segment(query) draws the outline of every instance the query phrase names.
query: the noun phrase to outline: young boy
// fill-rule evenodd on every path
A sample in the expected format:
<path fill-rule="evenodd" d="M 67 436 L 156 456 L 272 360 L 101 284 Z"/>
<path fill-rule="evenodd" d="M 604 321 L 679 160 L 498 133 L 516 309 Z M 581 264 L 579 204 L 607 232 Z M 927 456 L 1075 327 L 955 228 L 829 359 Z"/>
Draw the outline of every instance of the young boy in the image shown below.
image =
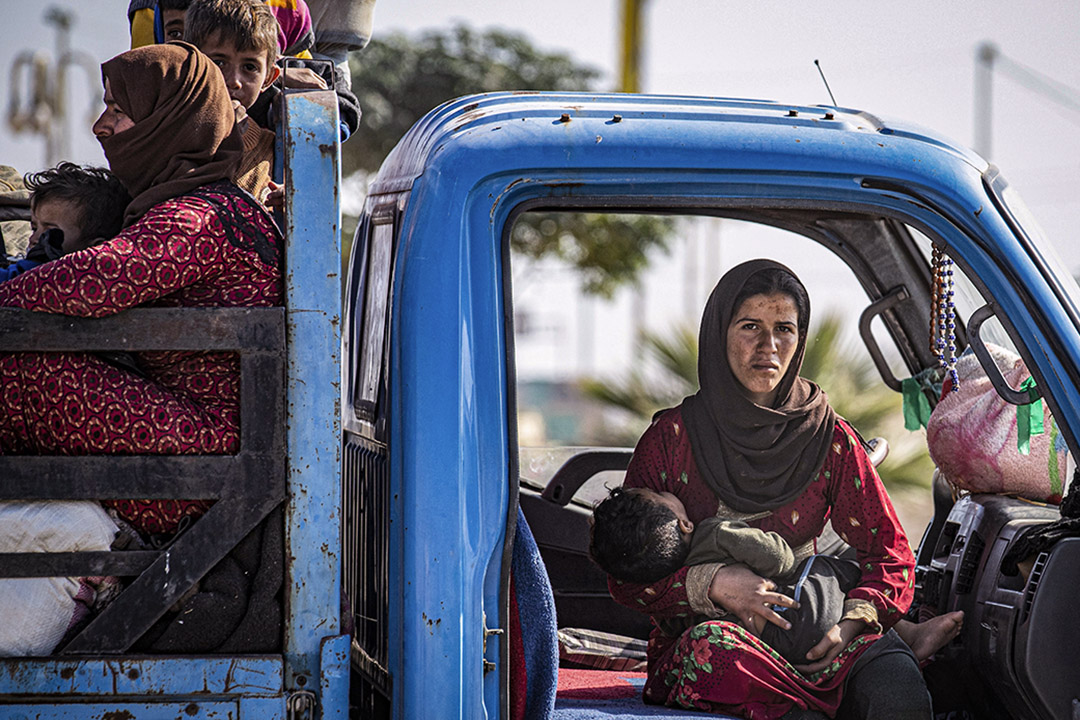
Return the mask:
<path fill-rule="evenodd" d="M 279 34 L 279 54 L 301 59 L 290 62 L 282 84 L 287 88 L 334 89 L 338 103 L 341 141 L 346 141 L 358 128 L 361 114 L 359 102 L 352 92 L 347 62 L 343 66 L 312 62 L 310 49 L 315 40 L 310 11 L 304 0 L 266 0 L 277 18 L 281 30 Z M 274 101 L 280 92 L 279 85 L 274 85 L 261 95 L 248 112 L 260 125 L 273 129 L 277 123 L 272 111 Z"/>
<path fill-rule="evenodd" d="M 671 493 L 657 493 L 648 489 L 616 487 L 594 510 L 589 553 L 600 568 L 618 580 L 647 584 L 668 576 L 682 567 L 715 562 L 744 564 L 759 575 L 774 580 L 783 592 L 800 603 L 797 609 L 775 608 L 792 624 L 788 631 L 757 618 L 752 626 L 739 618 L 734 618 L 794 665 L 807 664 L 807 653 L 842 618 L 845 594 L 858 583 L 861 574 L 855 562 L 819 555 L 808 558 L 796 569 L 793 550 L 779 534 L 750 527 L 742 522 L 709 518 L 694 526 L 679 499 Z M 659 622 L 661 631 L 675 636 L 703 619 L 688 617 Z"/>
<path fill-rule="evenodd" d="M 131 30 L 132 48 L 179 39 L 188 39 L 186 32 L 186 12 L 194 0 L 130 0 L 128 14 Z M 309 67 L 302 62 L 300 67 L 290 67 L 285 80 L 286 87 L 324 89 L 333 86 L 338 98 L 342 142 L 358 129 L 361 113 L 358 100 L 352 92 L 347 67 L 321 65 Z M 315 40 L 310 10 L 304 0 L 264 0 L 278 23 L 278 55 L 311 60 L 310 49 Z M 272 103 L 279 91 L 276 86 L 270 86 L 259 97 L 255 104 L 247 106 L 248 115 L 264 128 L 273 129 L 275 122 L 271 115 Z"/>
<path fill-rule="evenodd" d="M 130 0 L 128 10 L 132 49 L 152 44 L 184 39 L 185 14 L 193 0 Z M 305 0 L 264 0 L 275 16 L 280 26 L 278 47 L 281 55 L 308 59 L 312 58 L 310 50 L 314 45 L 315 39 L 310 12 Z"/>
<path fill-rule="evenodd" d="M 124 210 L 130 201 L 127 191 L 117 178 L 105 168 L 83 167 L 67 162 L 62 162 L 54 168 L 25 176 L 24 183 L 30 192 L 31 231 L 26 258 L 0 269 L 0 282 L 10 279 L 34 267 L 59 257 L 97 244 L 118 234 L 122 228 Z"/>
<path fill-rule="evenodd" d="M 234 178 L 237 184 L 262 202 L 267 198 L 273 168 L 275 138 L 274 133 L 261 127 L 246 116 L 246 111 L 254 104 L 260 93 L 272 84 L 280 72 L 276 64 L 278 48 L 278 24 L 268 6 L 258 0 L 193 0 L 185 15 L 184 38 L 210 58 L 220 69 L 235 107 L 244 111 L 240 124 L 243 135 L 244 154 Z"/>

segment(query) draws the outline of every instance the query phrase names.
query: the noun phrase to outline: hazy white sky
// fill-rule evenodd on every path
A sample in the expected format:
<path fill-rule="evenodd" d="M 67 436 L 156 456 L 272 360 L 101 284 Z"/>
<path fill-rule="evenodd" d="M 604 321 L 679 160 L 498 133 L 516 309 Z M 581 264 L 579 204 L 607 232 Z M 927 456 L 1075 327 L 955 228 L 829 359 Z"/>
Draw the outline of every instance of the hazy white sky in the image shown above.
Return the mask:
<path fill-rule="evenodd" d="M 975 49 L 981 41 L 992 41 L 1009 57 L 1080 89 L 1080 4 L 1063 0 L 930 2 L 874 3 L 853 0 L 805 1 L 797 3 L 736 3 L 717 0 L 647 0 L 644 87 L 645 91 L 766 98 L 795 103 L 829 102 L 812 60 L 820 59 L 839 104 L 917 122 L 969 145 L 973 140 L 973 87 Z M 993 159 L 1017 186 L 1073 269 L 1080 268 L 1080 249 L 1074 250 L 1070 234 L 1080 221 L 1080 205 L 1072 180 L 1080 168 L 1080 113 L 1066 110 L 1000 74 L 995 80 Z M 549 0 L 539 3 L 471 0 L 456 4 L 429 0 L 378 0 L 375 34 L 398 30 L 412 33 L 461 20 L 475 27 L 497 26 L 521 32 L 545 49 L 562 50 L 602 70 L 608 83 L 614 83 L 617 52 L 618 0 Z M 100 62 L 127 47 L 126 0 L 0 0 L 0 107 L 6 113 L 12 89 L 9 68 L 20 50 L 55 54 L 55 32 L 41 21 L 48 7 L 56 5 L 76 12 L 72 45 Z M 70 96 L 73 132 L 73 159 L 85 162 L 104 161 L 88 130 L 90 116 L 99 109 L 97 79 L 75 69 Z M 38 137 L 12 135 L 5 121 L 0 132 L 0 161 L 28 171 L 44 164 L 44 143 Z"/>
<path fill-rule="evenodd" d="M 644 79 L 645 91 L 763 98 L 795 103 L 830 102 L 812 61 L 819 58 L 839 104 L 922 124 L 965 144 L 973 144 L 975 51 L 980 42 L 992 41 L 1005 55 L 1075 88 L 1080 88 L 1080 3 L 1044 0 L 1022 3 L 1000 0 L 938 2 L 872 3 L 843 0 L 773 3 L 741 3 L 694 0 L 648 0 L 646 7 L 647 38 Z M 1072 228 L 1080 227 L 1080 200 L 1073 179 L 1080 169 L 1080 113 L 1064 109 L 1006 76 L 995 76 L 992 159 L 1021 192 L 1073 270 L 1080 269 L 1080 245 L 1071 241 Z M 523 31 L 544 47 L 562 49 L 606 71 L 612 84 L 617 53 L 619 3 L 614 0 L 524 3 L 478 0 L 455 5 L 424 0 L 401 0 L 378 7 L 376 21 L 381 30 L 443 26 L 458 17 L 472 24 L 494 25 Z"/>
<path fill-rule="evenodd" d="M 717 0 L 647 0 L 645 14 L 644 91 L 763 98 L 795 103 L 828 103 L 828 97 L 812 61 L 819 58 L 840 105 L 923 124 L 967 145 L 973 143 L 973 85 L 976 47 L 985 40 L 995 43 L 1004 54 L 1067 85 L 1080 89 L 1080 3 L 1057 0 L 909 1 L 905 3 L 867 3 L 861 0 L 807 0 L 797 3 L 736 3 Z M 1000 73 L 995 79 L 992 158 L 1022 194 L 1072 269 L 1080 270 L 1080 244 L 1072 241 L 1073 228 L 1080 227 L 1080 201 L 1073 178 L 1080 172 L 1080 113 L 1065 109 Z M 544 49 L 564 51 L 604 72 L 604 85 L 615 84 L 620 0 L 547 0 L 537 3 L 478 0 L 450 3 L 427 0 L 378 0 L 374 34 L 396 31 L 415 33 L 461 21 L 477 28 L 495 26 L 523 33 Z M 0 0 L 0 109 L 6 114 L 12 95 L 10 68 L 17 53 L 38 52 L 55 59 L 56 32 L 42 21 L 48 7 L 59 6 L 75 12 L 72 47 L 99 62 L 127 48 L 126 0 Z M 68 85 L 73 161 L 103 163 L 103 157 L 88 128 L 101 106 L 98 70 L 75 68 Z M 27 171 L 44 166 L 45 142 L 33 135 L 13 136 L 5 120 L 0 125 L 0 162 Z"/>

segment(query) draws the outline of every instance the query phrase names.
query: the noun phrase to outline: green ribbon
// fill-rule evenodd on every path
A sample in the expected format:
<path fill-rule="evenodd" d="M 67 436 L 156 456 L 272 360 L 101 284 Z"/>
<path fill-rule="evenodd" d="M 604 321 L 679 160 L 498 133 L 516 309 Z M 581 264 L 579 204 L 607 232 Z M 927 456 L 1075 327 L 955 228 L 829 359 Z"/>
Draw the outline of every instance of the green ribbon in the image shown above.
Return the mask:
<path fill-rule="evenodd" d="M 916 431 L 927 425 L 931 412 L 929 401 L 922 389 L 919 379 L 912 377 L 902 380 L 903 413 L 906 429 L 910 431 Z"/>
<path fill-rule="evenodd" d="M 1030 400 L 1029 404 L 1017 405 L 1017 427 L 1018 449 L 1021 455 L 1030 455 L 1030 437 L 1044 433 L 1044 415 L 1042 401 L 1038 395 L 1034 378 L 1028 377 L 1020 386 L 1020 391 L 1026 391 Z"/>

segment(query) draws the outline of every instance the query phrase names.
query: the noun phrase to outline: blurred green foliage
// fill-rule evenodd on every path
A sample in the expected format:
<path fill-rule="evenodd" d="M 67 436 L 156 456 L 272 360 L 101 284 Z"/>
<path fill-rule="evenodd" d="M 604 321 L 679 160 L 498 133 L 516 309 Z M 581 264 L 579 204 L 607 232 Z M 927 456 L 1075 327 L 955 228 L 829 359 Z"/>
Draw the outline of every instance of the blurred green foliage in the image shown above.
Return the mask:
<path fill-rule="evenodd" d="M 668 251 L 666 239 L 673 231 L 673 218 L 660 216 L 642 215 L 552 212 L 523 214 L 511 233 L 511 246 L 514 251 L 536 259 L 555 256 L 576 268 L 584 291 L 610 299 L 619 286 L 633 283 L 649 263 L 649 255 L 652 250 Z"/>
<path fill-rule="evenodd" d="M 446 30 L 430 30 L 415 38 L 398 33 L 372 39 L 364 51 L 351 55 L 352 86 L 363 111 L 358 137 L 343 146 L 343 174 L 347 176 L 357 171 L 375 172 L 391 149 L 412 125 L 429 111 L 450 99 L 470 94 L 506 90 L 590 90 L 599 76 L 599 70 L 579 63 L 566 54 L 546 52 L 536 48 L 524 35 L 496 29 L 477 31 L 462 24 Z"/>
<path fill-rule="evenodd" d="M 403 135 L 429 111 L 451 98 L 482 92 L 524 90 L 584 91 L 593 89 L 601 73 L 594 68 L 579 63 L 566 54 L 539 50 L 523 35 L 496 29 L 477 31 L 461 25 L 445 30 L 431 30 L 413 39 L 400 33 L 373 39 L 364 51 L 350 58 L 353 88 L 364 112 L 355 137 L 343 145 L 343 174 L 374 173 Z M 670 219 L 651 216 L 613 215 L 590 213 L 526 213 L 517 223 L 510 241 L 514 250 L 532 258 L 559 257 L 577 269 L 584 291 L 609 298 L 619 286 L 633 283 L 648 264 L 650 250 L 666 250 L 666 239 L 673 228 Z M 342 225 L 355 227 L 355 218 L 345 218 Z"/>

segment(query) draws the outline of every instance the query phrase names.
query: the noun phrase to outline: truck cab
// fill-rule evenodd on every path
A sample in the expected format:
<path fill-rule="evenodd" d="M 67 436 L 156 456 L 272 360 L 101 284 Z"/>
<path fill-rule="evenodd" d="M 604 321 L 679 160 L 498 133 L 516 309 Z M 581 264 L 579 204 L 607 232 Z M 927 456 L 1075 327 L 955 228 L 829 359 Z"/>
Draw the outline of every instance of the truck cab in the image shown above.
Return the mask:
<path fill-rule="evenodd" d="M 577 431 L 542 438 L 522 421 L 529 400 L 519 379 L 531 358 L 518 310 L 527 304 L 528 264 L 511 251 L 513 232 L 538 214 L 655 217 L 685 230 L 722 221 L 723 234 L 704 241 L 736 259 L 764 254 L 786 263 L 808 282 L 812 298 L 836 294 L 858 310 L 857 330 L 877 383 L 934 407 L 943 375 L 931 335 L 934 286 L 946 256 L 956 285 L 956 351 L 971 347 L 1003 402 L 1024 406 L 1037 395 L 1053 413 L 1058 441 L 1075 457 L 1080 421 L 1080 290 L 1000 172 L 977 155 L 923 129 L 848 109 L 729 99 L 603 94 L 498 93 L 457 99 L 433 110 L 402 139 L 372 183 L 341 286 L 338 125 L 332 92 L 285 95 L 286 308 L 254 311 L 141 309 L 94 321 L 3 311 L 0 352 L 214 349 L 241 353 L 244 447 L 235 457 L 0 457 L 0 500 L 207 497 L 219 502 L 173 544 L 138 552 L 0 554 L 0 577 L 15 578 L 108 574 L 133 578 L 118 600 L 51 656 L 1 659 L 0 716 L 16 718 L 580 718 L 596 712 L 699 717 L 677 709 L 646 708 L 625 670 L 605 671 L 590 692 L 618 688 L 616 699 L 556 693 L 559 631 L 596 630 L 640 643 L 649 631 L 648 617 L 614 604 L 587 553 L 590 505 L 626 469 L 633 443 L 604 447 Z M 1073 718 L 1080 678 L 1069 654 L 1078 640 L 1068 592 L 1080 575 L 1080 542 L 1066 534 L 1031 553 L 1029 570 L 1013 574 L 1008 558 L 1032 527 L 1067 527 L 1058 506 L 997 494 L 955 495 L 941 479 L 933 487 L 934 515 L 918 532 L 917 603 L 931 611 L 966 610 L 964 630 L 935 663 L 953 688 L 950 708 L 992 718 Z M 133 651 L 140 636 L 253 528 L 280 528 L 283 575 L 281 642 L 271 650 L 169 655 Z M 988 358 L 987 343 L 1010 347 L 1025 361 L 1038 389 L 1010 387 Z M 579 334 L 603 343 L 604 321 Z M 555 306 L 569 301 L 558 293 L 542 302 Z M 818 543 L 843 552 L 836 537 Z"/>
<path fill-rule="evenodd" d="M 828 261 L 841 270 L 824 281 L 825 292 L 849 293 L 860 313 L 858 334 L 882 384 L 899 393 L 912 382 L 931 408 L 939 401 L 941 373 L 930 335 L 935 256 L 955 263 L 957 354 L 970 346 L 982 359 L 987 342 L 1009 346 L 1025 361 L 1068 449 L 1074 455 L 1080 426 L 1080 291 L 999 170 L 972 152 L 921 128 L 842 108 L 729 99 L 603 94 L 495 93 L 453 100 L 430 112 L 399 142 L 372 183 L 353 245 L 345 289 L 342 396 L 343 476 L 346 513 L 345 590 L 354 605 L 353 696 L 364 717 L 516 717 L 514 643 L 555 645 L 552 629 L 523 631 L 514 620 L 522 583 L 512 591 L 515 541 L 527 521 L 544 565 L 559 629 L 584 627 L 644 638 L 648 621 L 607 598 L 604 576 L 587 561 L 589 489 L 601 471 L 618 482 L 631 448 L 528 448 L 522 442 L 519 368 L 524 361 L 515 325 L 520 283 L 510 243 L 516 224 L 534 213 L 595 213 L 725 222 L 740 252 L 768 255 L 793 267 L 803 278 Z M 1005 577 L 1001 559 L 1023 525 L 1059 519 L 1058 507 L 996 495 L 955 499 L 947 489 L 939 493 L 935 516 L 923 535 L 918 555 L 922 602 L 937 610 L 968 609 L 964 632 L 942 655 L 970 684 L 960 703 L 993 717 L 1071 718 L 1078 673 L 1064 655 L 1075 640 L 1062 595 L 1080 571 L 1074 540 L 1046 549 L 1041 567 L 1054 567 L 1054 576 Z M 1029 395 L 1012 388 L 984 361 L 985 370 L 1008 403 L 1030 402 Z M 574 717 L 581 704 L 556 699 L 531 695 L 557 717 Z"/>

